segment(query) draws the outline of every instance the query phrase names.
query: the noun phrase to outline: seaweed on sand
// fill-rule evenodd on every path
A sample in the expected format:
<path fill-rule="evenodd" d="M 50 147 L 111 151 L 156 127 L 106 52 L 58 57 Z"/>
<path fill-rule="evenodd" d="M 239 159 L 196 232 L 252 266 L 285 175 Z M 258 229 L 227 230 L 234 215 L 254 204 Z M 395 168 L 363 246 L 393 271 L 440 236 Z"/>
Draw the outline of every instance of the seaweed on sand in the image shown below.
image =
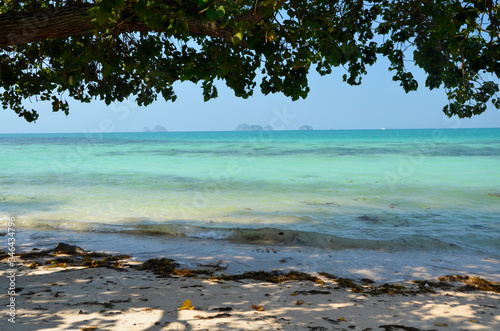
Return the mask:
<path fill-rule="evenodd" d="M 482 278 L 474 276 L 460 275 L 446 275 L 448 276 L 439 277 L 438 280 L 445 282 L 460 282 L 466 284 L 456 290 L 459 291 L 472 291 L 476 290 L 481 291 L 489 291 L 497 293 L 500 293 L 500 285 L 498 282 L 494 282 L 488 281 Z"/>
<path fill-rule="evenodd" d="M 95 252 L 88 252 L 77 246 L 73 246 L 62 243 L 59 243 L 55 249 L 49 250 L 39 250 L 34 247 L 33 251 L 17 254 L 15 255 L 21 259 L 30 259 L 28 267 L 34 269 L 41 265 L 47 265 L 48 268 L 53 268 L 75 266 L 96 267 L 121 268 L 121 260 L 130 258 L 130 255 L 113 255 Z M 2 255 L 0 251 L 0 260 L 10 256 L 9 254 Z M 62 254 L 71 256 L 57 256 Z"/>
<path fill-rule="evenodd" d="M 167 278 L 176 276 L 189 277 L 195 277 L 200 274 L 211 275 L 211 272 L 207 270 L 194 270 L 182 268 L 183 269 L 178 269 L 180 265 L 172 259 L 164 258 L 160 259 L 156 258 L 145 261 L 142 265 L 137 267 L 138 270 L 149 270 L 153 272 L 156 276 Z"/>
<path fill-rule="evenodd" d="M 274 270 L 270 272 L 264 271 L 256 271 L 246 272 L 242 274 L 236 275 L 226 275 L 213 277 L 212 279 L 223 280 L 234 280 L 251 279 L 255 280 L 268 282 L 273 283 L 283 283 L 291 281 L 311 281 L 319 283 L 324 285 L 324 282 L 320 280 L 316 277 L 309 274 L 303 272 L 291 271 L 284 273 Z"/>
<path fill-rule="evenodd" d="M 360 285 L 356 283 L 352 280 L 347 278 L 337 278 L 336 281 L 340 287 L 344 288 L 348 287 L 351 288 L 352 292 L 356 292 L 359 293 L 364 292 L 364 288 Z"/>
<path fill-rule="evenodd" d="M 155 275 L 166 277 L 170 277 L 174 270 L 179 267 L 179 264 L 174 261 L 175 260 L 164 258 L 160 259 L 156 258 L 155 259 L 151 259 L 144 262 L 141 266 L 137 267 L 138 270 L 148 270 L 152 271 Z"/>

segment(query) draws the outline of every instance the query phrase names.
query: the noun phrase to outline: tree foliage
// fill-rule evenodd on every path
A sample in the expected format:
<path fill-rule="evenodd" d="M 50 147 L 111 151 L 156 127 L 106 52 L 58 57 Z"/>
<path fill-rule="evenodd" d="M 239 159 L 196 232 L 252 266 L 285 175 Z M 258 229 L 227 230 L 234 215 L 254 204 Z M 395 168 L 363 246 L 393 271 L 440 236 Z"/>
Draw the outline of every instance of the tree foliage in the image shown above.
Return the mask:
<path fill-rule="evenodd" d="M 149 105 L 160 95 L 166 100 L 175 101 L 174 82 L 181 81 L 200 83 L 205 101 L 217 97 L 216 80 L 222 80 L 240 97 L 250 97 L 259 82 L 262 93 L 282 93 L 294 100 L 306 97 L 309 91 L 307 76 L 311 69 L 323 75 L 331 74 L 334 67 L 344 67 L 343 81 L 351 85 L 359 85 L 366 70 L 382 55 L 390 60 L 390 69 L 406 92 L 416 90 L 418 85 L 407 64 L 415 65 L 426 73 L 425 86 L 431 89 L 444 87 L 450 101 L 442 110 L 449 116 L 469 117 L 484 112 L 490 103 L 500 109 L 498 80 L 500 72 L 499 25 L 500 7 L 497 1 L 486 0 L 454 1 L 419 0 L 415 1 L 297 0 L 33 0 L 24 1 L 3 0 L 0 4 L 0 100 L 4 109 L 10 109 L 31 122 L 39 118 L 36 110 L 24 108 L 24 99 L 51 101 L 53 111 L 69 112 L 68 97 L 85 103 L 97 98 L 109 103 L 135 96 L 138 105 Z"/>

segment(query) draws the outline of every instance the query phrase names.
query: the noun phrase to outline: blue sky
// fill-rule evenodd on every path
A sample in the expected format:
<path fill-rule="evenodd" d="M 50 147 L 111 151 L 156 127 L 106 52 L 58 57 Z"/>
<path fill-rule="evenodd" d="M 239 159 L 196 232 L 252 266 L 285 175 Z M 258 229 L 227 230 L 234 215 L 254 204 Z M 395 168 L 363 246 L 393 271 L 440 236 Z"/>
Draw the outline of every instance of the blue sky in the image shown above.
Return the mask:
<path fill-rule="evenodd" d="M 337 129 L 426 128 L 457 128 L 500 127 L 500 111 L 492 107 L 481 115 L 468 119 L 448 118 L 440 111 L 446 103 L 446 96 L 443 90 L 430 91 L 421 84 L 419 91 L 406 94 L 397 82 L 393 82 L 391 73 L 387 69 L 387 63 L 382 59 L 368 71 L 361 85 L 352 87 L 342 82 L 343 69 L 337 69 L 332 75 L 321 77 L 314 72 L 310 74 L 309 80 L 311 91 L 307 99 L 294 102 L 282 95 L 263 96 L 257 88 L 254 96 L 246 100 L 238 98 L 221 83 L 219 87 L 219 98 L 207 102 L 203 101 L 201 88 L 191 83 L 180 83 L 175 86 L 178 99 L 175 103 L 165 102 L 160 96 L 158 101 L 146 107 L 139 107 L 131 100 L 106 106 L 103 102 L 94 101 L 88 105 L 70 101 L 71 111 L 68 117 L 61 113 L 52 113 L 48 104 L 34 103 L 29 106 L 40 111 L 40 118 L 35 124 L 26 122 L 10 110 L 0 110 L 0 133 L 100 132 L 127 132 L 142 131 L 145 126 L 152 128 L 157 125 L 162 125 L 170 131 L 232 131 L 241 123 L 271 125 L 278 129 L 294 130 L 305 124 L 310 125 L 316 130 Z"/>

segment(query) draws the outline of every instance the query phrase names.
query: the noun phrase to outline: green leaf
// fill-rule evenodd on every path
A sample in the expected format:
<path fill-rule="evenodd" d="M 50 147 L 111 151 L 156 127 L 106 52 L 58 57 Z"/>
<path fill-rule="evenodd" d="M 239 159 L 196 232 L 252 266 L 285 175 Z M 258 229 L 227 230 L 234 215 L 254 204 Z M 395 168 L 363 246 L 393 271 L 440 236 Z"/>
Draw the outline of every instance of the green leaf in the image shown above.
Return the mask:
<path fill-rule="evenodd" d="M 234 45 L 238 44 L 239 43 L 243 40 L 243 32 L 240 31 L 234 35 L 231 40 Z"/>
<path fill-rule="evenodd" d="M 223 7 L 222 5 L 218 7 L 216 12 L 218 17 L 221 18 L 225 16 L 225 10 L 224 5 Z"/>
<path fill-rule="evenodd" d="M 207 17 L 211 20 L 214 21 L 218 19 L 218 14 L 214 8 L 212 7 L 210 7 L 206 12 Z"/>

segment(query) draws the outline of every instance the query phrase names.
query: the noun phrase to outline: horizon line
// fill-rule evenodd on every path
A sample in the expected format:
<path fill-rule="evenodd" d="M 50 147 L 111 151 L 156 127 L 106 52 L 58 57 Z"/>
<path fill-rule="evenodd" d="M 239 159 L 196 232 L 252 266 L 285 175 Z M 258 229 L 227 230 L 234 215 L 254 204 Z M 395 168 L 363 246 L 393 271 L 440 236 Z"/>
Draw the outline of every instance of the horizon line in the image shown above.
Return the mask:
<path fill-rule="evenodd" d="M 82 131 L 74 132 L 16 132 L 4 133 L 0 132 L 1 135 L 18 134 L 89 134 L 108 134 L 131 133 L 145 133 L 143 134 L 152 133 L 187 133 L 210 132 L 279 132 L 302 131 L 373 131 L 407 130 L 446 130 L 469 129 L 500 129 L 500 127 L 467 127 L 453 128 L 435 127 L 433 128 L 380 128 L 358 129 L 324 129 L 302 130 L 298 129 L 286 130 L 250 130 L 246 131 L 228 130 L 189 130 L 171 131 L 169 130 L 160 132 L 130 131 L 122 131 L 104 132 L 100 131 L 94 132 L 86 132 Z"/>

